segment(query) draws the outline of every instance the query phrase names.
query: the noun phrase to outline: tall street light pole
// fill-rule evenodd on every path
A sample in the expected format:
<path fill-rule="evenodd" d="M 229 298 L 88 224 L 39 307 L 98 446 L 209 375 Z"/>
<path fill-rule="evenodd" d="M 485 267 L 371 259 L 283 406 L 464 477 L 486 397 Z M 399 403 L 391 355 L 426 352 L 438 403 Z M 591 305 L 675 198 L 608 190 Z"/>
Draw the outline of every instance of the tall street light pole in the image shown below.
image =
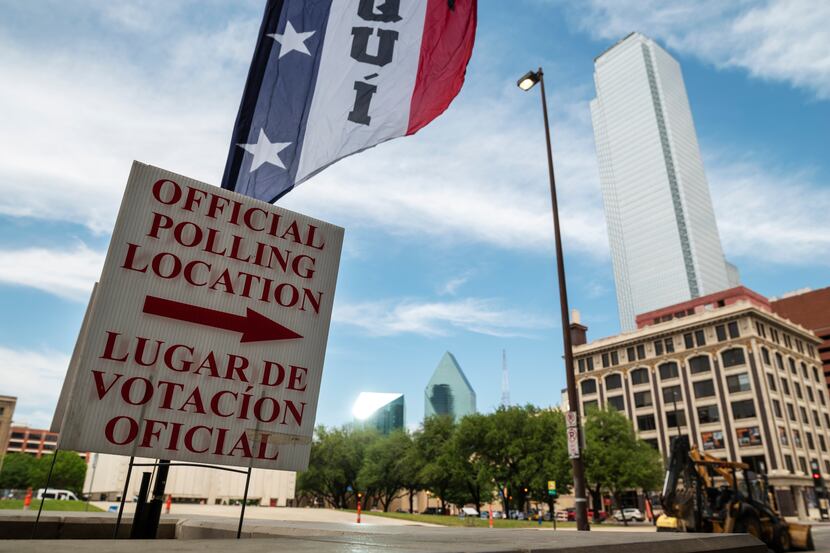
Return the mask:
<path fill-rule="evenodd" d="M 538 83 L 540 84 L 547 150 L 547 156 L 555 242 L 558 279 L 566 377 L 569 407 L 569 411 L 573 412 L 571 416 L 575 422 L 575 429 L 578 448 L 582 442 L 582 431 L 579 418 L 578 399 L 576 390 L 570 330 L 569 311 L 560 227 L 548 114 L 543 72 L 541 66 L 536 72 L 530 71 L 518 80 L 517 85 L 526 92 Z M 584 531 L 589 530 L 583 461 L 580 453 L 572 456 L 572 467 L 574 479 L 576 529 Z"/>

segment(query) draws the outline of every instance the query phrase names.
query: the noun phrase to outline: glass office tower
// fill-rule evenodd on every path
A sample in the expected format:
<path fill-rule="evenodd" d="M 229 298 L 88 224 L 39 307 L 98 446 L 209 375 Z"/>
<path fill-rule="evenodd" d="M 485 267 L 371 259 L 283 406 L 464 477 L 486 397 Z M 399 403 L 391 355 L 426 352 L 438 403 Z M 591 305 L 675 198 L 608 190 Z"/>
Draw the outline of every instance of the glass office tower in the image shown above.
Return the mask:
<path fill-rule="evenodd" d="M 357 424 L 366 428 L 374 428 L 380 433 L 386 435 L 393 431 L 405 429 L 405 407 L 403 394 L 397 393 L 385 393 L 361 392 L 356 401 L 353 408 L 353 414 Z"/>
<path fill-rule="evenodd" d="M 590 103 L 606 220 L 615 279 L 620 320 L 622 331 L 635 329 L 635 315 L 737 286 L 739 278 L 736 269 L 725 261 L 685 86 L 679 63 L 652 40 L 638 33 L 632 33 L 595 59 L 596 98 Z"/>
<path fill-rule="evenodd" d="M 425 418 L 436 415 L 450 415 L 457 421 L 465 416 L 476 412 L 476 396 L 474 391 L 455 358 L 448 350 L 440 360 L 425 390 Z"/>

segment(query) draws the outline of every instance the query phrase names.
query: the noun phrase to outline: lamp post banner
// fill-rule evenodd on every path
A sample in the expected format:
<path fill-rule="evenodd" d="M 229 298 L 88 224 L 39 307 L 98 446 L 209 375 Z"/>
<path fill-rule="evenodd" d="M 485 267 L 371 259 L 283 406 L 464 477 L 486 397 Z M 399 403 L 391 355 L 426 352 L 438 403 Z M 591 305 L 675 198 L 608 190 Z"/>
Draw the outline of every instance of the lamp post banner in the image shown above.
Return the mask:
<path fill-rule="evenodd" d="M 344 231 L 339 227 L 154 167 L 134 162 L 100 279 L 85 327 L 68 386 L 71 390 L 53 426 L 60 422 L 59 448 L 153 458 L 285 470 L 302 470 L 307 467 Z"/>

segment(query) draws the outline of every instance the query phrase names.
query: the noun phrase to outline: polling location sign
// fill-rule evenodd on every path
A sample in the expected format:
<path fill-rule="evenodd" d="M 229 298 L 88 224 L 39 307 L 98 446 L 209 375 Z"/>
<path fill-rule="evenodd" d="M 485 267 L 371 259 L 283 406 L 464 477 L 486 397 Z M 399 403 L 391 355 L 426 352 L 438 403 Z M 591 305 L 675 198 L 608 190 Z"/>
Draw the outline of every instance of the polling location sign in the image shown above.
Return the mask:
<path fill-rule="evenodd" d="M 82 331 L 83 343 L 76 355 L 60 417 L 60 448 L 175 460 L 290 470 L 307 468 L 344 229 L 263 202 L 136 162 L 130 175 L 102 273 Z"/>

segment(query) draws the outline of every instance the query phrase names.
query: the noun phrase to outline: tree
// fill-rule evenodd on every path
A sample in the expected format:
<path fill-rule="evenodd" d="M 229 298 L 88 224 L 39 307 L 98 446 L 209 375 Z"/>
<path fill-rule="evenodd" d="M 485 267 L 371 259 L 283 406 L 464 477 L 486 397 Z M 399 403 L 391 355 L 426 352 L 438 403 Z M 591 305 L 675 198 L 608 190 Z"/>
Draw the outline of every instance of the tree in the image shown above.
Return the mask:
<path fill-rule="evenodd" d="M 24 489 L 30 486 L 31 479 L 30 474 L 34 465 L 36 460 L 33 456 L 23 453 L 9 453 L 4 456 L 2 471 L 0 474 L 0 489 Z"/>
<path fill-rule="evenodd" d="M 596 503 L 603 488 L 611 493 L 618 508 L 622 509 L 621 494 L 626 490 L 639 488 L 649 490 L 659 486 L 662 476 L 662 463 L 658 452 L 648 444 L 636 437 L 632 424 L 623 414 L 611 409 L 604 410 L 592 409 L 587 412 L 585 424 L 585 437 L 586 443 L 584 459 L 587 479 L 595 487 L 592 491 Z M 623 522 L 627 523 L 623 515 Z"/>
<path fill-rule="evenodd" d="M 532 452 L 526 462 L 521 465 L 522 478 L 528 483 L 530 498 L 536 501 L 548 503 L 550 512 L 554 514 L 554 498 L 548 494 L 548 481 L 552 480 L 557 482 L 557 491 L 561 493 L 568 491 L 569 483 L 573 480 L 570 460 L 567 453 L 565 418 L 562 411 L 542 410 L 529 418 L 527 432 L 530 436 L 531 443 L 537 444 L 538 449 Z"/>
<path fill-rule="evenodd" d="M 311 451 L 308 469 L 299 475 L 297 486 L 298 491 L 316 498 L 336 508 L 346 508 L 356 499 L 359 488 L 358 475 L 363 464 L 364 454 L 369 445 L 379 437 L 373 430 L 341 428 L 329 430 L 321 426 L 316 429 Z M 372 494 L 373 490 L 364 490 L 364 506 L 368 496 Z"/>
<path fill-rule="evenodd" d="M 404 431 L 397 431 L 378 439 L 368 446 L 364 456 L 363 464 L 358 476 L 358 482 L 361 489 L 374 490 L 385 512 L 388 511 L 391 502 L 405 485 L 402 461 L 410 448 L 411 440 L 408 434 Z"/>
<path fill-rule="evenodd" d="M 76 452 L 68 451 L 58 451 L 55 461 L 49 488 L 68 489 L 79 495 L 82 493 L 87 468 L 87 464 Z M 35 459 L 30 471 L 30 487 L 37 488 L 46 487 L 49 471 L 53 461 L 53 454 Z"/>
<path fill-rule="evenodd" d="M 423 487 L 421 478 L 423 469 L 425 464 L 425 459 L 422 452 L 417 446 L 416 441 L 414 436 L 407 434 L 409 439 L 407 447 L 400 459 L 398 469 L 400 474 L 402 486 L 407 490 L 409 498 L 409 513 L 412 514 L 414 509 L 414 497 L 416 492 Z"/>
<path fill-rule="evenodd" d="M 449 449 L 455 460 L 452 467 L 456 474 L 457 480 L 463 483 L 464 488 L 461 503 L 471 503 L 476 506 L 476 510 L 480 510 L 481 504 L 491 500 L 494 487 L 493 475 L 489 464 L 481 452 L 486 447 L 485 442 L 487 434 L 490 428 L 490 421 L 488 416 L 480 414 L 472 414 L 463 418 L 460 422 L 449 445 Z"/>
<path fill-rule="evenodd" d="M 457 499 L 459 487 L 464 485 L 457 480 L 458 471 L 454 469 L 454 465 L 457 461 L 450 448 L 450 441 L 455 430 L 455 425 L 451 416 L 433 416 L 424 421 L 422 429 L 415 437 L 415 443 L 424 458 L 424 464 L 420 474 L 420 478 L 424 486 L 440 499 L 442 512 L 446 513 L 447 503 Z"/>

